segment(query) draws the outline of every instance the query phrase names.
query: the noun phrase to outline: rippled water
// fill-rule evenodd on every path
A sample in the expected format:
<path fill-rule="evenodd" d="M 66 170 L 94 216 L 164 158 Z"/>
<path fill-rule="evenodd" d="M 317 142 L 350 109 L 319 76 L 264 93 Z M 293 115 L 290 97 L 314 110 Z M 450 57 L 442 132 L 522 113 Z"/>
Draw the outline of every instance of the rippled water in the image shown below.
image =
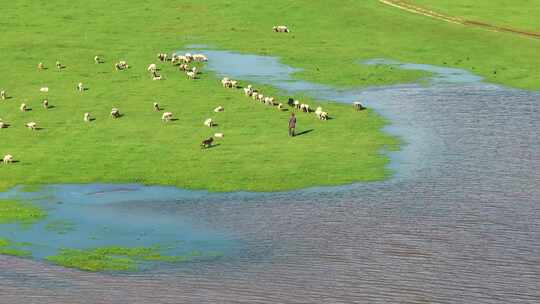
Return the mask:
<path fill-rule="evenodd" d="M 447 80 L 441 74 L 430 87 L 411 85 L 348 91 L 325 97 L 336 101 L 345 102 L 362 99 L 394 122 L 389 131 L 403 137 L 407 143 L 401 152 L 392 155 L 397 175 L 388 181 L 278 193 L 258 194 L 241 193 L 217 194 L 183 192 L 147 200 L 132 200 L 133 206 L 150 206 L 173 217 L 189 218 L 192 225 L 227 233 L 242 241 L 245 247 L 240 255 L 221 261 L 195 264 L 179 269 L 166 269 L 126 276 L 82 273 L 0 255 L 0 303 L 60 303 L 157 303 L 485 303 L 540 303 L 540 93 L 514 90 L 483 83 L 476 79 Z M 256 76 L 234 74 L 228 60 L 227 74 L 241 79 L 260 81 Z M 266 57 L 252 63 L 258 70 L 266 62 L 280 63 Z M 217 54 L 210 54 L 209 68 L 218 70 L 215 64 Z M 317 94 L 329 88 L 315 85 L 310 88 Z M 296 91 L 295 80 L 289 79 L 291 86 L 282 89 Z"/>

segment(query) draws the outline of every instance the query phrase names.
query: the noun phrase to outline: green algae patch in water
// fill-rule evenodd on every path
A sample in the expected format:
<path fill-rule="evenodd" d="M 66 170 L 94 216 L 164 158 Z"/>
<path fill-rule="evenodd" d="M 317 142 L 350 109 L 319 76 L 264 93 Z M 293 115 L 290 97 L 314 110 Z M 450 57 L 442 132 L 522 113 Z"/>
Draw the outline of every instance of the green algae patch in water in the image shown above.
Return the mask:
<path fill-rule="evenodd" d="M 13 223 L 22 224 L 32 224 L 46 217 L 46 212 L 41 208 L 31 203 L 14 200 L 0 200 L 0 224 L 9 224 Z"/>
<path fill-rule="evenodd" d="M 182 255 L 164 255 L 160 253 L 156 247 L 137 247 L 133 248 L 125 247 L 100 247 L 102 248 L 84 249 L 84 250 L 64 248 L 60 250 L 58 255 L 46 257 L 46 260 L 60 266 L 93 272 L 112 271 L 137 271 L 142 262 L 164 262 L 171 263 L 188 261 L 198 257 L 204 257 L 203 253 L 199 251 L 195 251 Z M 213 254 L 208 257 L 217 257 Z"/>
<path fill-rule="evenodd" d="M 15 243 L 14 243 L 7 239 L 0 238 L 0 255 L 7 255 L 23 257 L 30 256 L 32 252 L 25 250 L 14 248 L 19 244 Z"/>

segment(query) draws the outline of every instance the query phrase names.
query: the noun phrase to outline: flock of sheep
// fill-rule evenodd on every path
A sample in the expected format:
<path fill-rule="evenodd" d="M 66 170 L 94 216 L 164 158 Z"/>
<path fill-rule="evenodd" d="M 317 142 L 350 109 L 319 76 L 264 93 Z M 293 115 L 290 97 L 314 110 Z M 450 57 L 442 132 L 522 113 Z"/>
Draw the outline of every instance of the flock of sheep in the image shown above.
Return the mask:
<path fill-rule="evenodd" d="M 189 79 L 196 79 L 199 72 L 196 66 L 190 68 L 189 64 L 193 62 L 205 62 L 209 60 L 204 54 L 193 54 L 187 53 L 183 55 L 174 54 L 170 57 L 165 53 L 159 53 L 156 58 L 163 62 L 170 61 L 172 65 L 178 65 L 180 71 L 183 71 Z M 270 106 L 277 106 L 278 111 L 284 110 L 283 103 L 276 102 L 275 97 L 266 96 L 254 88 L 251 84 L 242 89 L 246 96 Z M 306 113 L 312 112 L 310 106 L 293 99 L 289 98 L 287 104 L 288 105 Z M 152 80 L 161 80 L 162 76 L 158 74 L 158 70 L 157 64 L 153 63 L 148 66 L 147 70 L 152 76 Z M 221 80 L 223 87 L 228 88 L 240 88 L 237 80 L 233 80 L 226 77 Z M 328 112 L 323 111 L 321 107 L 317 107 L 314 113 L 320 120 L 328 120 L 329 116 Z M 117 71 L 129 69 L 129 66 L 126 61 L 120 61 L 115 63 L 114 67 Z M 168 122 L 173 120 L 173 112 L 164 112 L 161 117 L 162 122 Z M 273 31 L 288 33 L 290 32 L 287 26 L 281 25 L 273 27 Z M 115 119 L 122 116 L 118 108 L 114 107 L 110 111 L 110 116 Z M 37 130 L 39 125 L 36 122 L 32 121 L 24 124 L 28 129 Z M 206 148 L 212 145 L 214 138 L 210 137 L 202 142 L 201 147 Z M 7 154 L 2 159 L 4 164 L 13 163 L 13 155 Z M 204 125 L 211 128 L 216 125 L 212 118 L 209 118 L 204 121 Z M 83 93 L 86 89 L 81 81 L 74 88 L 79 92 Z M 84 122 L 90 122 L 93 120 L 90 113 L 86 112 L 83 117 Z M 8 97 L 6 90 L 0 90 L 0 100 L 6 100 Z M 100 64 L 104 62 L 101 57 L 95 55 L 94 60 L 95 64 Z M 20 111 L 25 112 L 29 110 L 28 106 L 23 102 L 20 106 Z M 44 109 L 49 109 L 49 100 L 45 99 L 41 103 Z M 0 129 L 7 128 L 9 125 L 0 118 Z M 223 106 L 219 106 L 213 110 L 216 113 L 225 111 Z M 161 111 L 159 104 L 154 102 L 153 107 L 155 111 Z M 358 111 L 364 108 L 360 103 L 355 103 L 354 106 Z M 64 67 L 59 61 L 55 61 L 57 69 L 63 69 Z M 224 133 L 214 133 L 214 137 L 219 138 L 224 138 Z M 49 92 L 48 87 L 42 87 L 39 92 Z M 41 61 L 38 65 L 39 70 L 45 69 L 44 65 Z"/>

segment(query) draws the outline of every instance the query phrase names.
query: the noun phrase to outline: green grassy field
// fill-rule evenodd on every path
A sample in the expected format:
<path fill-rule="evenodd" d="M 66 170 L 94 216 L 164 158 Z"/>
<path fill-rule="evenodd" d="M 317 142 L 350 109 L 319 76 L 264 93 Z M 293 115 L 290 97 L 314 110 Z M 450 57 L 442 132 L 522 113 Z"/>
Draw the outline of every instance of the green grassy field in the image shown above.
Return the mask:
<path fill-rule="evenodd" d="M 381 58 L 439 65 L 443 63 L 473 71 L 492 81 L 522 88 L 536 89 L 540 87 L 540 75 L 534 72 L 540 61 L 536 55 L 540 41 L 444 23 L 382 5 L 377 1 L 288 1 L 247 3 L 243 1 L 135 1 L 99 0 L 88 2 L 55 0 L 37 5 L 33 1 L 23 0 L 4 4 L 0 23 L 3 30 L 0 48 L 0 85 L 14 98 L 0 102 L 0 117 L 12 125 L 0 131 L 0 154 L 12 153 L 19 163 L 1 167 L 0 190 L 19 184 L 108 182 L 174 185 L 193 189 L 270 191 L 383 179 L 390 173 L 384 168 L 389 159 L 379 153 L 382 148 L 396 149 L 397 140 L 380 131 L 386 122 L 371 111 L 353 112 L 350 107 L 324 103 L 323 107 L 336 119 L 325 122 L 317 121 L 314 116 L 299 114 L 299 131 L 314 130 L 296 138 L 286 137 L 287 112 L 281 113 L 247 99 L 238 91 L 223 89 L 211 74 L 204 73 L 198 81 L 188 81 L 184 75 L 168 66 L 163 66 L 164 81 L 151 81 L 145 70 L 159 52 L 170 52 L 192 43 L 203 44 L 222 49 L 281 57 L 284 63 L 305 69 L 296 77 L 337 86 L 364 86 L 414 81 L 425 74 L 417 72 L 362 66 L 355 63 L 362 59 Z M 168 111 L 172 111 L 179 120 L 165 125 L 150 107 L 156 100 Z M 198 143 L 214 132 L 225 132 L 225 138 L 214 148 L 201 152 Z M 48 97 L 53 109 L 45 110 L 40 107 L 42 95 L 38 88 L 45 85 L 51 88 Z M 270 31 L 273 24 L 289 24 L 291 34 L 277 34 Z M 126 59 L 132 68 L 127 71 L 113 71 L 113 62 Z M 118 120 L 109 119 L 108 114 L 114 105 L 126 115 Z M 204 127 L 201 122 L 208 117 L 214 118 L 219 125 L 214 131 Z M 44 129 L 34 132 L 26 130 L 23 124 L 34 120 Z M 81 94 L 75 92 L 74 87 L 81 80 L 90 90 Z M 83 112 L 90 112 L 97 120 L 86 124 L 82 122 Z M 22 101 L 28 103 L 33 110 L 23 114 L 18 108 Z M 102 55 L 107 62 L 100 65 L 93 64 L 94 55 Z M 227 111 L 215 115 L 211 110 L 218 105 L 223 105 Z M 54 66 L 57 59 L 67 68 L 58 72 Z M 44 62 L 49 70 L 37 71 L 37 62 Z M 470 57 L 466 65 L 457 61 Z M 305 100 L 313 106 L 317 104 L 314 100 Z"/>
<path fill-rule="evenodd" d="M 457 16 L 472 20 L 486 22 L 499 26 L 509 27 L 529 31 L 540 31 L 540 19 L 537 17 L 540 16 L 540 0 L 513 1 L 508 0 L 475 1 L 465 0 L 411 0 L 410 2 L 435 11 L 453 16 Z"/>

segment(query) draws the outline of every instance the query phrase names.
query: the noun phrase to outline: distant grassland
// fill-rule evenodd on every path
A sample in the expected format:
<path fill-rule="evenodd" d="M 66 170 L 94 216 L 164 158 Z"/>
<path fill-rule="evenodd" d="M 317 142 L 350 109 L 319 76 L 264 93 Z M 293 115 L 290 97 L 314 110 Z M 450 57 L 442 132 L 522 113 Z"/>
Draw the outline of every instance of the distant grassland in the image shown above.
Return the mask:
<path fill-rule="evenodd" d="M 55 0 L 37 4 L 33 1 L 24 0 L 3 3 L 0 25 L 3 30 L 0 48 L 0 84 L 13 98 L 0 103 L 0 117 L 13 126 L 0 131 L 0 154 L 12 153 L 20 163 L 0 167 L 0 190 L 19 184 L 67 183 L 89 183 L 94 182 L 160 184 L 215 191 L 273 191 L 383 179 L 391 174 L 385 167 L 390 160 L 380 150 L 397 148 L 399 141 L 380 131 L 387 122 L 372 111 L 354 112 L 347 106 L 305 99 L 313 108 L 320 103 L 333 119 L 323 123 L 311 115 L 299 114 L 298 132 L 313 130 L 294 139 L 287 138 L 287 118 L 290 112 L 280 112 L 249 100 L 238 91 L 222 89 L 213 75 L 203 70 L 200 81 L 188 81 L 183 74 L 166 65 L 161 66 L 165 80 L 157 82 L 150 80 L 145 70 L 159 52 L 172 52 L 193 43 L 240 52 L 277 56 L 286 64 L 304 69 L 296 77 L 337 86 L 364 86 L 411 82 L 423 77 L 425 73 L 358 65 L 360 59 L 387 58 L 401 61 L 460 67 L 484 76 L 490 81 L 531 89 L 540 87 L 540 74 L 535 72 L 540 62 L 537 52 L 540 41 L 444 23 L 382 5 L 376 1 L 244 1 L 137 1 L 100 0 L 83 2 Z M 175 115 L 178 120 L 165 125 L 150 107 L 155 100 Z M 216 132 L 225 132 L 225 137 L 216 147 L 203 152 L 199 148 L 200 141 Z M 54 108 L 46 111 L 41 108 L 39 86 L 50 87 L 48 98 Z M 115 72 L 112 65 L 119 60 L 126 60 L 132 67 L 129 71 Z M 271 26 L 285 23 L 292 29 L 290 34 L 272 33 Z M 114 105 L 126 115 L 118 120 L 111 120 L 107 114 Z M 44 129 L 33 133 L 22 126 L 29 121 L 36 121 Z M 210 116 L 219 124 L 214 130 L 206 129 L 201 123 Z M 80 95 L 73 88 L 81 80 L 90 90 Z M 82 122 L 83 112 L 90 112 L 97 120 L 86 124 Z M 17 109 L 22 101 L 28 103 L 33 110 L 24 114 Z M 102 55 L 107 62 L 96 66 L 92 60 L 95 55 Z M 225 113 L 215 114 L 211 111 L 217 104 L 225 107 Z M 58 72 L 53 64 L 57 59 L 67 66 Z M 49 70 L 37 71 L 37 62 L 44 62 Z M 273 88 L 265 87 L 265 92 L 272 92 Z"/>
<path fill-rule="evenodd" d="M 540 0 L 526 0 L 522 1 L 508 0 L 482 0 L 478 1 L 462 0 L 410 0 L 408 2 L 445 14 L 462 17 L 466 19 L 491 23 L 498 26 L 502 26 L 520 29 L 522 30 L 540 32 Z"/>

